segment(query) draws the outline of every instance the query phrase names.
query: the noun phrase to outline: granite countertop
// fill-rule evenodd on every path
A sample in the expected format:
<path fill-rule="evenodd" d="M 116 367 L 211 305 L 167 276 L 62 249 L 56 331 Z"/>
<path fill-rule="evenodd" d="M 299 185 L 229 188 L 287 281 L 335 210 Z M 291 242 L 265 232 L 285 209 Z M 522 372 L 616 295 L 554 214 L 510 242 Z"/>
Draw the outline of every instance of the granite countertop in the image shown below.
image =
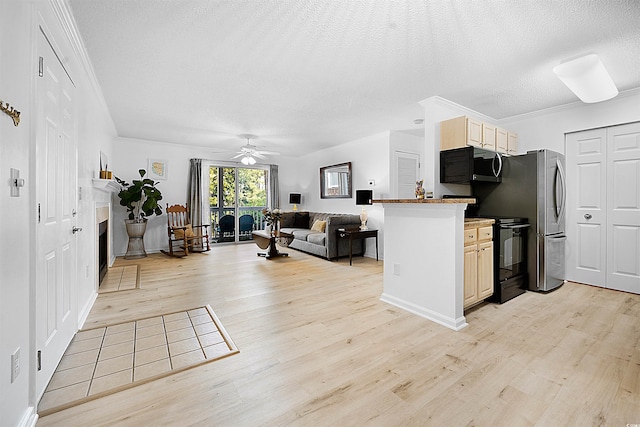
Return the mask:
<path fill-rule="evenodd" d="M 426 198 L 424 199 L 377 199 L 373 200 L 373 203 L 390 203 L 413 204 L 452 204 L 463 203 L 472 204 L 476 203 L 476 198 L 452 198 L 442 199 Z"/>
<path fill-rule="evenodd" d="M 496 220 L 489 218 L 465 218 L 464 223 L 465 227 L 476 227 L 489 226 L 494 224 Z"/>

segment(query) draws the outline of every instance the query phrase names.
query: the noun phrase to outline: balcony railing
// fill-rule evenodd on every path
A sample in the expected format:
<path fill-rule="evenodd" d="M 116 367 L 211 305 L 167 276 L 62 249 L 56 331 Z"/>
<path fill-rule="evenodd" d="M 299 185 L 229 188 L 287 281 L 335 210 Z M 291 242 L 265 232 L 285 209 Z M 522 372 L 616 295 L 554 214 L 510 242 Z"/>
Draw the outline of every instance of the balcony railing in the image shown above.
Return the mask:
<path fill-rule="evenodd" d="M 257 207 L 242 207 L 238 208 L 238 220 L 234 217 L 235 213 L 235 208 L 231 207 L 217 208 L 219 207 L 211 207 L 210 210 L 213 239 L 213 243 L 228 242 L 235 242 L 236 226 L 238 230 L 238 237 L 240 241 L 252 240 L 252 231 L 257 230 L 264 229 L 264 217 L 262 213 L 265 206 Z"/>

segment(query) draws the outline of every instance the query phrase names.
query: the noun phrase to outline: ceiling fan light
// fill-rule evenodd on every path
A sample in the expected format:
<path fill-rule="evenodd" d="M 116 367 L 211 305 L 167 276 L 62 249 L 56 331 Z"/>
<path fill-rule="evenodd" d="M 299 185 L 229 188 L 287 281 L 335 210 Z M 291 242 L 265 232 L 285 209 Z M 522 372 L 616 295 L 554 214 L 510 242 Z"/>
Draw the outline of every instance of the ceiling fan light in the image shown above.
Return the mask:
<path fill-rule="evenodd" d="M 618 93 L 616 86 L 600 59 L 596 54 L 591 54 L 573 60 L 562 63 L 554 67 L 553 71 L 563 83 L 585 103 L 594 103 L 604 101 L 615 97 Z"/>
<path fill-rule="evenodd" d="M 241 163 L 245 165 L 249 165 L 251 157 L 247 156 L 243 156 L 241 160 Z M 254 161 L 255 163 L 255 160 Z"/>
<path fill-rule="evenodd" d="M 248 160 L 249 165 L 254 165 L 256 162 L 255 157 L 254 159 L 251 155 L 250 157 L 249 155 Z"/>

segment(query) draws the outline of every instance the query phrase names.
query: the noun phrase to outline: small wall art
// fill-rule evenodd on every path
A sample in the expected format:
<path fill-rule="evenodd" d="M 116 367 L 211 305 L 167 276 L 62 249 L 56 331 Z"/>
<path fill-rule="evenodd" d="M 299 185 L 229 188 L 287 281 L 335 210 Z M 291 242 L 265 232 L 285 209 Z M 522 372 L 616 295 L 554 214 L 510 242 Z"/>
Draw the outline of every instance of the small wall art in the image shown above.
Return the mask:
<path fill-rule="evenodd" d="M 147 174 L 150 179 L 165 180 L 167 179 L 167 161 L 159 159 L 148 159 L 148 167 Z"/>

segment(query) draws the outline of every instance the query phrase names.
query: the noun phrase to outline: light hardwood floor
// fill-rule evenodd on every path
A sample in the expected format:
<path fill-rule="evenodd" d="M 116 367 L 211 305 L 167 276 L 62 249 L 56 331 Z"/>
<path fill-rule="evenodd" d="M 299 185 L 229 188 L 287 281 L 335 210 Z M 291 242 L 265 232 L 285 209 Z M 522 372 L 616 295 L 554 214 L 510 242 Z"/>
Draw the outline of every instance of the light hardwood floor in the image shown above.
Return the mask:
<path fill-rule="evenodd" d="M 468 327 L 458 333 L 379 301 L 382 288 L 382 263 L 369 258 L 356 258 L 351 268 L 346 260 L 331 262 L 289 249 L 290 257 L 271 260 L 256 257 L 256 245 L 217 246 L 210 252 L 176 260 L 157 253 L 143 260 L 127 261 L 118 258 L 116 265 L 141 264 L 141 290 L 100 294 L 84 328 L 125 321 L 210 304 L 239 349 L 239 354 L 41 418 L 37 426 L 191 426 L 333 425 L 500 426 L 546 426 L 595 425 L 622 426 L 640 421 L 640 296 L 570 283 L 549 294 L 527 293 L 503 305 L 485 304 L 466 312 Z"/>

